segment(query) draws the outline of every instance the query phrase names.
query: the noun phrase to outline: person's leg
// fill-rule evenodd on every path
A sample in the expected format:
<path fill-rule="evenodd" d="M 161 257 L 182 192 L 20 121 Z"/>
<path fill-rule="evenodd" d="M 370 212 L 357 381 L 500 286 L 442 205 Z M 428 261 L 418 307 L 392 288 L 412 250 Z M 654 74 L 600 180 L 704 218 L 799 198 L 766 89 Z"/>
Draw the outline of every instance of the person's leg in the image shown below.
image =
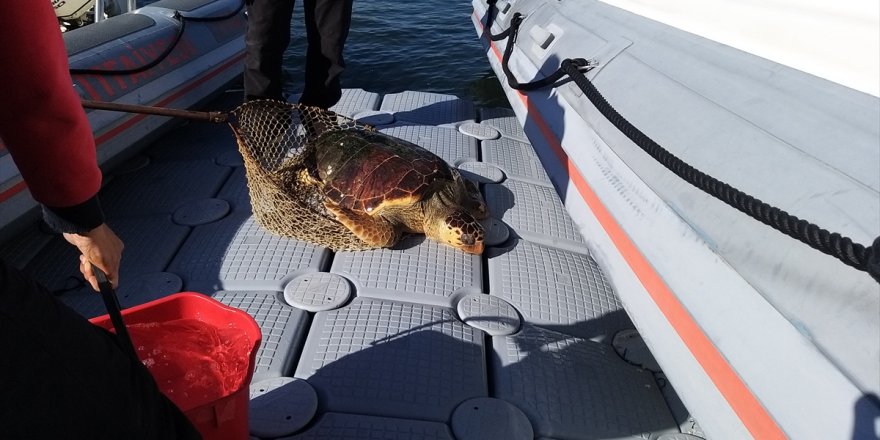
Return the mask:
<path fill-rule="evenodd" d="M 131 359 L 119 346 L 114 335 L 95 326 L 59 301 L 41 285 L 0 261 L 0 382 L 0 427 L 3 438 L 91 438 L 164 439 L 201 438 L 183 414 L 160 392 L 148 371 L 139 361 Z"/>
<path fill-rule="evenodd" d="M 304 90 L 300 100 L 301 104 L 320 107 L 326 109 L 337 103 L 341 96 L 340 76 L 344 69 L 343 50 L 350 28 L 352 9 L 352 0 L 304 0 L 304 10 L 308 44 L 305 74 Z"/>
<path fill-rule="evenodd" d="M 282 90 L 283 83 L 282 68 L 283 55 L 290 41 L 290 25 L 294 4 L 294 0 L 248 0 L 247 6 L 248 20 L 245 40 L 246 44 L 246 52 L 245 67 L 243 79 L 245 96 L 246 100 L 266 98 L 273 99 L 283 99 Z"/>

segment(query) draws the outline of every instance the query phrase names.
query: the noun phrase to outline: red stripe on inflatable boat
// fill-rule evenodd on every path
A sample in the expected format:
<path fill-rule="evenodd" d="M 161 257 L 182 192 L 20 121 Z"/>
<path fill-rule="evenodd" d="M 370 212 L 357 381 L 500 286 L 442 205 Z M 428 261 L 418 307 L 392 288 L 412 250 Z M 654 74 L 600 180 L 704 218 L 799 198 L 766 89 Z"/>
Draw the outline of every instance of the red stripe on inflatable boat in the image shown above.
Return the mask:
<path fill-rule="evenodd" d="M 26 188 L 26 184 L 22 181 L 20 181 L 0 194 L 0 203 L 2 203 L 9 199 Z"/>
<path fill-rule="evenodd" d="M 163 106 L 171 103 L 208 80 L 218 75 L 225 70 L 244 58 L 244 54 L 231 59 L 222 65 L 221 67 L 210 72 L 197 81 L 193 81 L 173 94 L 154 104 L 157 106 Z M 139 114 L 131 117 L 124 122 L 96 138 L 96 142 L 99 146 L 113 138 L 147 117 L 148 115 Z"/>
<path fill-rule="evenodd" d="M 706 335 L 623 229 L 577 169 L 564 150 L 559 139 L 525 94 L 516 92 L 547 143 L 551 148 L 559 161 L 566 169 L 581 197 L 595 216 L 618 250 L 665 317 L 749 432 L 757 439 L 787 439 L 786 435 Z M 491 40 L 487 40 L 496 58 L 502 62 L 502 53 Z M 474 11 L 473 15 L 485 33 L 484 23 Z"/>
<path fill-rule="evenodd" d="M 84 90 L 89 99 L 95 100 L 100 99 L 100 96 L 96 89 L 90 84 L 88 76 L 84 76 L 78 83 Z"/>
<path fill-rule="evenodd" d="M 243 53 L 223 64 L 217 69 L 210 72 L 197 81 L 194 81 L 156 104 L 160 106 L 165 105 L 172 102 L 206 81 L 218 75 L 245 57 Z M 146 117 L 148 115 L 136 115 L 126 121 L 113 129 L 96 138 L 96 144 L 99 146 L 132 126 Z M 0 203 L 9 199 L 26 188 L 24 181 L 19 182 L 0 194 Z M 0 144 L 0 149 L 2 149 L 2 144 Z"/>

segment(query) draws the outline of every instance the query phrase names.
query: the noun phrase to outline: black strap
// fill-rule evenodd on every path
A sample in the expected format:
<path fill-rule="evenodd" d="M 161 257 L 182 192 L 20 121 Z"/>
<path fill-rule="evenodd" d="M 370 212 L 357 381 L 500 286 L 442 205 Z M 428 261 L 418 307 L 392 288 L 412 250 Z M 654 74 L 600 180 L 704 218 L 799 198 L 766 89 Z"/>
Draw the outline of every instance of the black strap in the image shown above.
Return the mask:
<path fill-rule="evenodd" d="M 564 59 L 559 69 L 547 77 L 527 83 L 519 83 L 510 70 L 508 64 L 523 16 L 516 12 L 511 20 L 511 26 L 503 33 L 509 36 L 502 60 L 502 68 L 510 86 L 516 90 L 529 91 L 556 84 L 563 76 L 568 75 L 583 92 L 600 113 L 641 149 L 685 181 L 755 219 L 828 255 L 834 256 L 845 264 L 868 273 L 880 284 L 880 236 L 869 247 L 853 242 L 850 238 L 828 231 L 766 203 L 694 168 L 658 144 L 630 123 L 613 108 L 583 73 L 585 67 L 590 68 L 590 63 L 583 59 Z M 494 2 L 490 0 L 489 11 L 490 19 Z"/>
<path fill-rule="evenodd" d="M 488 38 L 493 41 L 498 41 L 507 37 L 511 31 L 511 27 L 500 33 L 495 35 L 491 34 L 491 28 L 493 24 L 494 20 L 494 16 L 493 12 L 496 8 L 495 7 L 497 0 L 488 0 L 488 4 L 489 6 L 487 11 L 485 28 Z"/>
<path fill-rule="evenodd" d="M 121 307 L 115 292 L 105 273 L 92 263 L 92 270 L 98 282 L 99 290 L 113 326 L 116 332 L 117 338 L 125 352 L 134 360 L 139 362 L 138 356 L 123 320 L 121 313 Z"/>
<path fill-rule="evenodd" d="M 525 18 L 519 13 L 515 13 L 511 19 L 510 27 L 506 31 L 499 35 L 509 35 L 502 59 L 502 69 L 507 79 L 508 85 L 514 89 L 524 91 L 530 91 L 554 85 L 567 74 L 561 67 L 546 77 L 526 83 L 520 83 L 509 68 L 509 61 L 512 54 L 515 42 L 517 38 L 520 25 Z M 590 61 L 582 58 L 564 60 L 578 69 L 589 69 L 592 65 Z"/>

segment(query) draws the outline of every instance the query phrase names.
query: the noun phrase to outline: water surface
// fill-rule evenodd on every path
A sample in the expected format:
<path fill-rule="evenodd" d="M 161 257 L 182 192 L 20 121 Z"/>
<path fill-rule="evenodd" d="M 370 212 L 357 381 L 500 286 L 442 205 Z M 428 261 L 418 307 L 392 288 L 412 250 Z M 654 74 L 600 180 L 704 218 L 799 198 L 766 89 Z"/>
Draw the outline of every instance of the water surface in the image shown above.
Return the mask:
<path fill-rule="evenodd" d="M 384 94 L 410 90 L 450 94 L 473 100 L 477 105 L 503 107 L 509 106 L 497 79 L 491 69 L 471 20 L 473 9 L 469 0 L 420 1 L 366 0 L 354 0 L 351 29 L 344 52 L 347 67 L 342 78 L 343 87 L 363 89 Z M 302 20 L 302 1 L 297 1 L 291 28 L 292 41 L 285 58 L 286 92 L 297 93 L 302 89 L 305 46 L 305 32 Z"/>

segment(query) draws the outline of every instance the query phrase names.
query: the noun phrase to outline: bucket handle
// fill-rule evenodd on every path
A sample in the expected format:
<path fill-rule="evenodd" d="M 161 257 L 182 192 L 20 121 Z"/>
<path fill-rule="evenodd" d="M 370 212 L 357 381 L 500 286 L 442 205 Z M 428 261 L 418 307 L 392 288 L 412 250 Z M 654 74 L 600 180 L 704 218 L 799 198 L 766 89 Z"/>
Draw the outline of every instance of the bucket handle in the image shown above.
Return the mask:
<path fill-rule="evenodd" d="M 92 270 L 97 280 L 100 292 L 104 303 L 109 315 L 117 336 L 123 348 L 132 359 L 140 362 L 133 345 L 132 341 L 123 321 L 121 313 L 121 307 L 116 294 L 105 273 L 92 263 Z"/>

